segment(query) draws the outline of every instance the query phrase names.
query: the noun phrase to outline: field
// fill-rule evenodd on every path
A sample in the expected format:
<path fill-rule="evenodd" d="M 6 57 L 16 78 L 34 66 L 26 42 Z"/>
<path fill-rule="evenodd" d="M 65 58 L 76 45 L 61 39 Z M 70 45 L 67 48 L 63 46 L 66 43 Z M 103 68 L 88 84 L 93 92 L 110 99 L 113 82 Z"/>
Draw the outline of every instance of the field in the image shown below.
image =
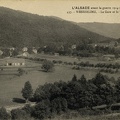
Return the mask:
<path fill-rule="evenodd" d="M 66 82 L 72 79 L 74 73 L 75 74 L 76 74 L 78 78 L 80 78 L 82 74 L 86 74 L 87 76 L 85 77 L 89 78 L 93 78 L 91 77 L 95 76 L 96 72 L 94 71 L 88 72 L 90 71 L 84 70 L 80 71 L 76 70 L 74 70 L 64 67 L 56 66 L 54 72 L 50 72 L 48 73 L 37 70 L 29 71 L 28 74 L 25 74 L 19 77 L 20 76 L 10 75 L 4 75 L 6 76 L 2 75 L 0 77 L 0 106 L 15 104 L 15 103 L 12 102 L 12 99 L 15 98 L 22 98 L 21 93 L 22 87 L 23 87 L 25 82 L 28 81 L 30 81 L 34 90 L 39 86 L 37 85 L 42 85 L 47 82 L 53 82 L 61 80 L 66 81 Z"/>
<path fill-rule="evenodd" d="M 75 70 L 71 69 L 71 66 L 56 65 L 55 67 L 55 71 L 53 72 L 49 72 L 47 73 L 40 70 L 40 66 L 42 66 L 38 63 L 33 62 L 35 61 L 29 61 L 28 59 L 27 64 L 28 65 L 24 68 L 27 72 L 28 73 L 21 76 L 18 76 L 16 71 L 17 71 L 18 68 L 4 68 L 4 71 L 0 71 L 0 106 L 11 105 L 19 104 L 14 102 L 13 103 L 13 98 L 18 98 L 22 99 L 21 91 L 26 81 L 30 81 L 34 90 L 39 86 L 37 85 L 42 85 L 47 82 L 48 83 L 52 83 L 56 81 L 62 80 L 66 82 L 72 79 L 73 75 L 76 74 L 78 79 L 84 74 L 87 79 L 90 79 L 94 77 L 98 71 L 99 70 L 93 69 L 85 69 Z M 69 61 L 78 61 L 78 59 L 70 57 L 71 58 L 67 57 L 64 56 L 60 58 L 60 56 L 44 56 L 43 58 L 49 59 L 62 60 L 67 61 L 69 58 Z M 116 80 L 119 76 L 119 74 L 120 72 L 119 72 L 115 74 L 106 74 L 110 77 L 114 76 Z M 86 57 L 86 61 L 89 61 L 88 57 L 87 59 Z M 92 62 L 94 62 L 94 59 L 91 59 Z M 42 55 L 38 56 L 41 57 L 41 56 Z M 95 61 L 97 61 L 96 59 Z"/>
<path fill-rule="evenodd" d="M 80 57 L 66 56 L 58 56 L 43 54 L 37 54 L 39 55 L 32 54 L 30 57 L 36 58 L 34 57 L 41 58 L 51 60 L 58 60 L 59 61 L 60 60 L 64 62 L 85 62 L 90 61 L 88 62 L 92 64 L 103 63 L 111 63 L 112 64 L 118 62 L 116 63 L 120 63 L 120 59 L 117 59 L 109 61 L 102 59 L 102 55 L 101 57 Z"/>

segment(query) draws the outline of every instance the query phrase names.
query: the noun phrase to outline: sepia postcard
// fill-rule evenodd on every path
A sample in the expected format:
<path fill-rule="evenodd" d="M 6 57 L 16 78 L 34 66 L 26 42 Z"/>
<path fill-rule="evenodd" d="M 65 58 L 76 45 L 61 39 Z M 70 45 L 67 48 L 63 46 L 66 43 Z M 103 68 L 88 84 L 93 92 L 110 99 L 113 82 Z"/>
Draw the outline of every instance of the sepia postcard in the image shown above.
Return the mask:
<path fill-rule="evenodd" d="M 118 0 L 45 0 L 0 0 L 0 120 L 119 120 L 120 118 L 120 1 Z"/>

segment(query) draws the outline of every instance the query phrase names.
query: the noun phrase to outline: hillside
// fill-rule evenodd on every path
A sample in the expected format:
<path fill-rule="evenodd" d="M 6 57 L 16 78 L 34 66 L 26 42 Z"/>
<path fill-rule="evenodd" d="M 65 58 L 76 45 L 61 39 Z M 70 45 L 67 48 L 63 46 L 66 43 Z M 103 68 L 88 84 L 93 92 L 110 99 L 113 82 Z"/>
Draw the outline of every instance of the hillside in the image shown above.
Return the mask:
<path fill-rule="evenodd" d="M 17 11 L 10 9 L 2 7 L 0 7 L 0 46 L 20 46 L 18 47 L 27 46 L 38 46 L 45 45 L 50 43 L 54 43 L 58 45 L 61 44 L 68 44 L 78 43 L 82 40 L 96 42 L 108 40 L 112 40 L 110 38 L 102 36 L 98 34 L 91 32 L 72 23 L 61 19 L 56 19 L 53 17 L 41 16 L 33 14 L 25 13 L 26 12 Z"/>
<path fill-rule="evenodd" d="M 96 22 L 92 23 L 78 23 L 79 26 L 86 29 L 99 34 L 107 37 L 116 38 L 116 39 L 120 38 L 120 33 L 119 35 L 120 27 L 120 23 L 99 23 Z"/>

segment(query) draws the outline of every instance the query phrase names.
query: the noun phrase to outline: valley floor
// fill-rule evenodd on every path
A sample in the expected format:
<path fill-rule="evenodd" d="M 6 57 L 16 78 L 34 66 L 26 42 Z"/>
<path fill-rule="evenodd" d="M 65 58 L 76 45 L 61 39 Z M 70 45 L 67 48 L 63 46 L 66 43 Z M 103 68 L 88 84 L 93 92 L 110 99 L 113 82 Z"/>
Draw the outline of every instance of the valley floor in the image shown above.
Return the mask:
<path fill-rule="evenodd" d="M 60 81 L 61 80 L 66 82 L 71 80 L 75 73 L 78 79 L 84 74 L 87 79 L 90 79 L 94 77 L 99 71 L 97 69 L 91 68 L 93 69 L 86 68 L 82 68 L 79 70 L 72 69 L 72 66 L 66 65 L 55 65 L 55 71 L 53 72 L 48 72 L 48 73 L 41 71 L 41 68 L 40 63 L 36 63 L 35 61 L 29 61 L 28 64 L 36 66 L 37 67 L 30 66 L 30 68 L 25 68 L 25 69 L 27 72 L 28 73 L 20 76 L 16 75 L 16 70 L 10 70 L 14 72 L 12 74 L 10 74 L 9 75 L 9 70 L 6 70 L 0 71 L 0 106 L 10 105 L 14 105 L 18 104 L 17 102 L 13 102 L 13 99 L 23 99 L 21 93 L 22 87 L 23 89 L 24 84 L 26 81 L 30 81 L 34 90 L 39 86 L 37 85 L 42 85 L 46 83 L 52 83 L 56 81 Z M 74 60 L 78 61 L 77 59 L 70 57 L 66 57 L 64 56 L 60 58 L 60 56 L 57 57 L 48 55 L 44 55 L 43 58 L 48 58 L 52 59 L 54 58 L 55 60 L 59 59 L 67 61 L 68 59 L 74 61 Z M 82 58 L 81 61 L 92 61 L 89 63 L 96 61 L 94 62 L 98 61 L 94 58 Z M 108 77 L 114 77 L 116 80 L 119 76 L 120 72 L 119 72 L 115 74 L 111 74 L 107 73 Z M 41 54 L 40 56 L 37 57 L 41 57 Z M 11 69 L 13 69 L 12 67 Z M 15 74 L 13 74 L 14 73 L 15 72 Z M 106 74 L 105 72 L 104 74 Z"/>
<path fill-rule="evenodd" d="M 12 99 L 16 98 L 23 99 L 21 93 L 22 87 L 23 89 L 24 84 L 26 81 L 30 81 L 34 90 L 39 86 L 37 85 L 42 85 L 46 83 L 53 83 L 53 82 L 62 80 L 66 82 L 72 79 L 73 75 L 76 74 L 79 79 L 83 73 L 84 75 L 85 73 L 86 78 L 89 79 L 93 77 L 97 73 L 96 71 L 82 70 L 73 70 L 68 67 L 60 66 L 56 66 L 54 72 L 50 72 L 48 73 L 41 71 L 37 70 L 29 71 L 28 74 L 25 74 L 19 77 L 19 76 L 0 75 L 0 106 L 9 105 L 19 104 L 12 101 L 14 100 Z"/>

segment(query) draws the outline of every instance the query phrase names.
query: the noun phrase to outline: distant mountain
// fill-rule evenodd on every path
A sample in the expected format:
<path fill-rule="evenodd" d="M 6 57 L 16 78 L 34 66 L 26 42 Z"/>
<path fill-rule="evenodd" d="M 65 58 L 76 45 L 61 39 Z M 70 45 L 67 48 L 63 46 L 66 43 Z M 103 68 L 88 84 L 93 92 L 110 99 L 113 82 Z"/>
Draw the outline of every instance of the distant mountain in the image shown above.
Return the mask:
<path fill-rule="evenodd" d="M 120 23 L 99 23 L 95 22 L 93 23 L 78 23 L 79 26 L 86 29 L 99 34 L 107 37 L 116 38 L 116 39 L 120 38 Z"/>
<path fill-rule="evenodd" d="M 57 45 L 62 44 L 71 44 L 78 43 L 82 41 L 91 42 L 98 42 L 108 40 L 112 40 L 111 38 L 102 36 L 98 34 L 91 32 L 83 28 L 78 26 L 73 23 L 60 19 L 53 17 L 41 16 L 34 14 L 27 13 L 10 9 L 2 7 L 0 7 L 0 46 L 15 46 L 19 47 L 26 46 L 38 46 L 45 45 L 51 43 L 53 43 Z"/>

